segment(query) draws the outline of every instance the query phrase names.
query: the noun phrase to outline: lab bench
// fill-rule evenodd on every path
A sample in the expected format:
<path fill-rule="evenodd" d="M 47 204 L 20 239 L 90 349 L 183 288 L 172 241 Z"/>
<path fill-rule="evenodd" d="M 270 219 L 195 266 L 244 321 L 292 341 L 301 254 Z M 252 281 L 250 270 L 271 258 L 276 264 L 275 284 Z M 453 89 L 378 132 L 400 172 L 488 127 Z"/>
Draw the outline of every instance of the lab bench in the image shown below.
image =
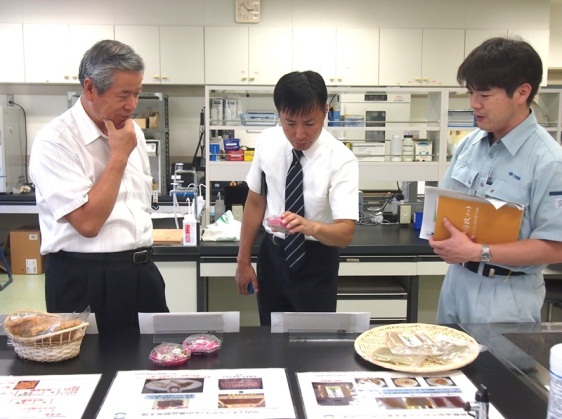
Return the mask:
<path fill-rule="evenodd" d="M 357 226 L 353 242 L 340 252 L 340 284 L 338 292 L 338 311 L 370 311 L 372 323 L 407 322 L 416 322 L 418 317 L 418 300 L 420 271 L 425 275 L 442 275 L 446 269 L 446 264 L 436 257 L 426 241 L 418 237 L 419 232 L 408 225 L 397 225 Z M 238 242 L 201 242 L 199 248 L 198 311 L 209 311 L 209 279 L 231 279 L 235 276 Z M 263 232 L 258 237 L 252 251 L 252 262 L 255 263 Z"/>

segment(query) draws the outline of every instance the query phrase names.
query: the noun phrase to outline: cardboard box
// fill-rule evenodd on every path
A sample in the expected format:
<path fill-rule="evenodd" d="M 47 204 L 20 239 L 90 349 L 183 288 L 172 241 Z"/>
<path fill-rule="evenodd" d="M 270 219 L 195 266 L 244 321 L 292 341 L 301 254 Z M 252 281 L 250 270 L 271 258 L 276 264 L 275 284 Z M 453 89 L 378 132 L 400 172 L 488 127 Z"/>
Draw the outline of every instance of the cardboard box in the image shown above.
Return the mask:
<path fill-rule="evenodd" d="M 13 275 L 24 274 L 44 274 L 44 267 L 45 257 L 40 254 L 41 233 L 38 227 L 23 227 L 16 230 L 12 230 L 9 234 L 8 238 L 4 246 L 5 249 L 9 249 L 11 270 Z"/>
<path fill-rule="evenodd" d="M 148 119 L 146 118 L 135 118 L 132 120 L 138 124 L 140 128 L 145 129 L 146 129 L 148 124 L 147 123 Z"/>

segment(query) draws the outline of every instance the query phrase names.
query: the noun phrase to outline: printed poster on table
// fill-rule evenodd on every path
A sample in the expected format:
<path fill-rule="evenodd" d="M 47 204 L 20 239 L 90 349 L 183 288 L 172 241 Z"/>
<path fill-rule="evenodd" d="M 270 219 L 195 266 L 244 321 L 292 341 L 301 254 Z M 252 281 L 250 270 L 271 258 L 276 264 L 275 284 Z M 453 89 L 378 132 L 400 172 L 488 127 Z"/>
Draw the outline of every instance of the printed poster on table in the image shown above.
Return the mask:
<path fill-rule="evenodd" d="M 295 414 L 286 376 L 285 369 L 230 369 L 226 370 L 162 370 L 118 371 L 98 415 L 97 419 L 132 418 L 165 418 L 169 417 L 224 418 L 234 417 L 248 419 L 275 419 L 279 418 L 294 419 Z"/>
<path fill-rule="evenodd" d="M 86 375 L 49 375 L 27 376 L 0 376 L 0 419 L 34 418 L 57 418 L 61 419 L 81 417 L 99 381 L 101 374 L 90 374 Z"/>
<path fill-rule="evenodd" d="M 297 373 L 298 382 L 307 418 L 354 419 L 399 418 L 471 418 L 463 408 L 466 402 L 475 401 L 476 388 L 461 371 L 449 371 L 445 373 L 417 374 L 385 371 L 331 372 Z M 489 419 L 500 419 L 504 417 L 490 404 L 489 409 Z"/>

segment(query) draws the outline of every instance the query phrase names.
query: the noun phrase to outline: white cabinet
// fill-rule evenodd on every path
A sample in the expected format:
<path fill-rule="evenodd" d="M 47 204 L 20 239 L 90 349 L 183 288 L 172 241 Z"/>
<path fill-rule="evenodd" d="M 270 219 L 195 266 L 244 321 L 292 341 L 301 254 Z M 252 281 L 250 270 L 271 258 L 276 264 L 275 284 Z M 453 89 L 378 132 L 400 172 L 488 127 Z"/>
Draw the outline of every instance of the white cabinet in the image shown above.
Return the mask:
<path fill-rule="evenodd" d="M 326 81 L 328 84 L 358 86 L 375 86 L 379 84 L 379 30 L 371 28 L 337 28 L 337 34 L 336 67 L 335 80 L 333 77 Z"/>
<path fill-rule="evenodd" d="M 291 45 L 292 34 L 290 28 L 223 27 L 205 27 L 205 84 L 238 84 L 274 85 L 282 75 L 290 72 L 292 68 Z"/>
<path fill-rule="evenodd" d="M 465 31 L 465 41 L 464 56 L 466 57 L 472 50 L 478 46 L 483 42 L 488 39 L 494 37 L 503 37 L 507 36 L 507 30 L 497 29 L 469 29 Z"/>
<path fill-rule="evenodd" d="M 82 57 L 86 50 L 96 42 L 103 39 L 113 39 L 113 25 L 77 25 L 55 24 L 23 24 L 24 35 L 25 81 L 29 83 L 78 83 L 78 68 Z"/>
<path fill-rule="evenodd" d="M 138 26 L 116 25 L 115 30 L 115 38 L 120 41 L 129 45 L 142 57 L 145 63 L 145 71 L 143 83 L 148 84 L 204 84 L 204 68 L 203 27 L 171 26 Z"/>
<path fill-rule="evenodd" d="M 160 68 L 160 53 L 159 30 L 159 26 L 137 26 L 115 25 L 115 39 L 132 47 L 143 59 L 145 63 L 145 69 L 143 83 L 150 84 L 154 83 L 160 84 L 161 77 Z"/>
<path fill-rule="evenodd" d="M 0 82 L 25 82 L 23 44 L 23 33 L 22 24 L 0 23 L 0 45 L 2 45 L 1 56 L 3 65 L 0 65 Z"/>
<path fill-rule="evenodd" d="M 85 52 L 93 46 L 97 42 L 103 40 L 114 40 L 114 30 L 113 25 L 69 25 L 69 73 L 71 78 L 71 82 L 79 82 L 78 77 L 79 66 Z"/>
<path fill-rule="evenodd" d="M 379 60 L 380 64 L 379 77 L 379 85 L 404 85 L 406 86 L 417 85 L 421 82 L 421 61 L 422 29 L 380 29 L 380 51 Z"/>
<path fill-rule="evenodd" d="M 204 35 L 202 26 L 161 26 L 159 31 L 160 39 L 160 80 L 162 84 L 204 84 Z"/>
<path fill-rule="evenodd" d="M 421 71 L 423 85 L 440 86 L 458 86 L 456 78 L 458 68 L 464 58 L 465 30 L 447 29 L 423 29 L 423 36 Z"/>
<path fill-rule="evenodd" d="M 293 29 L 293 47 L 292 51 L 293 57 L 293 70 L 300 71 L 312 70 L 322 75 L 327 85 L 330 80 L 334 80 L 336 73 L 336 29 L 332 28 L 309 28 L 303 27 Z"/>
<path fill-rule="evenodd" d="M 170 312 L 197 312 L 197 261 L 183 261 L 179 262 L 173 261 L 158 261 L 156 264 L 164 279 L 166 288 L 165 291 L 167 303 Z"/>
<path fill-rule="evenodd" d="M 456 86 L 456 75 L 457 69 L 463 59 L 464 47 L 464 30 L 446 29 L 380 29 L 380 64 L 379 85 L 417 86 Z"/>
<path fill-rule="evenodd" d="M 311 70 L 318 72 L 322 75 L 327 85 L 365 86 L 378 84 L 379 76 L 379 30 L 372 28 L 295 28 L 293 42 L 293 68 L 298 71 Z"/>

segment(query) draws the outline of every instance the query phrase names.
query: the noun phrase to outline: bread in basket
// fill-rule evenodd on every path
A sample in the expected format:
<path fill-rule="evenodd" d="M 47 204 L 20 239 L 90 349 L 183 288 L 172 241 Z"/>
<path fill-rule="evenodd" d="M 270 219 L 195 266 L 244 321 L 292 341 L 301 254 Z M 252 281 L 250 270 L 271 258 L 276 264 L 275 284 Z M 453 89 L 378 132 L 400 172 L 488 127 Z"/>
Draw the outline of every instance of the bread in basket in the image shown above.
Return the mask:
<path fill-rule="evenodd" d="M 73 358 L 79 354 L 82 340 L 88 323 L 84 321 L 87 315 L 74 313 L 70 314 L 55 314 L 37 311 L 26 310 L 10 313 L 5 319 L 3 325 L 7 335 L 11 342 L 17 355 L 26 359 L 44 362 L 55 362 Z"/>

